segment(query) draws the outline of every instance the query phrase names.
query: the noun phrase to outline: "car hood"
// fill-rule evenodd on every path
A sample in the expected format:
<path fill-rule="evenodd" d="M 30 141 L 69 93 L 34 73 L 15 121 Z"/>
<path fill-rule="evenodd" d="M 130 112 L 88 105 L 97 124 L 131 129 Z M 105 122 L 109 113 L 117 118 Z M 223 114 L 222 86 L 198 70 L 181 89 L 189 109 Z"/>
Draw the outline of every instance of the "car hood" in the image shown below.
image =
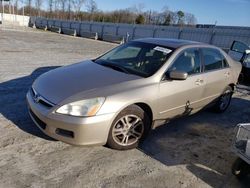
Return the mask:
<path fill-rule="evenodd" d="M 33 87 L 36 91 L 38 93 L 52 103 L 57 104 L 64 100 L 77 94 L 90 91 L 94 92 L 94 90 L 104 87 L 110 86 L 129 81 L 140 79 L 141 77 L 134 75 L 127 74 L 102 66 L 91 61 L 85 61 L 80 63 L 72 65 L 59 68 L 48 72 L 42 75 L 34 82 Z"/>

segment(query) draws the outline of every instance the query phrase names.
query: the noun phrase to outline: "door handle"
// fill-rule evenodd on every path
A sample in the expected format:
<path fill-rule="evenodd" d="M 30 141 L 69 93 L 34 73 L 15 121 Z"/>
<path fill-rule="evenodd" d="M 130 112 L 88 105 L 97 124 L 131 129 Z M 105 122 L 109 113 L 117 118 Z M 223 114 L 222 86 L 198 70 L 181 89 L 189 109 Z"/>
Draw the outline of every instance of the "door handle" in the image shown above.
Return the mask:
<path fill-rule="evenodd" d="M 226 72 L 223 74 L 227 77 L 231 76 L 230 75 L 230 72 Z"/>
<path fill-rule="evenodd" d="M 197 79 L 195 82 L 196 85 L 202 85 L 204 82 L 205 81 L 201 79 Z"/>

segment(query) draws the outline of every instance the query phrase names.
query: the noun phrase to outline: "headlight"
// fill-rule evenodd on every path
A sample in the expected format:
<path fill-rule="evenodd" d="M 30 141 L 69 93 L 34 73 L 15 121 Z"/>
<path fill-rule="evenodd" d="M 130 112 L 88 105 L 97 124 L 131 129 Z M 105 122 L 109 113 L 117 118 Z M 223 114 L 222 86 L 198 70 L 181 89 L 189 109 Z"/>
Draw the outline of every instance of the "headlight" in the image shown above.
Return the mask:
<path fill-rule="evenodd" d="M 57 113 L 68 115 L 77 116 L 82 116 L 87 117 L 96 115 L 97 111 L 98 112 L 105 100 L 105 98 L 99 97 L 101 98 L 96 98 L 92 99 L 84 100 L 79 101 L 67 104 L 57 109 L 56 112 Z"/>

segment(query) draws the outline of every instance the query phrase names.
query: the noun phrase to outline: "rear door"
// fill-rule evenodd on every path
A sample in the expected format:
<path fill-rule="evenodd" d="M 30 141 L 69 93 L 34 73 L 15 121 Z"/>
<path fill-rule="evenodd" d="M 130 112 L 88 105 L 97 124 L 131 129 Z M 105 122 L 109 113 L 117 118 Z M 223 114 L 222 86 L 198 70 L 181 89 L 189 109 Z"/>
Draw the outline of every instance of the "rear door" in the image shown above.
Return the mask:
<path fill-rule="evenodd" d="M 202 102 L 204 106 L 212 102 L 216 99 L 222 94 L 224 90 L 230 83 L 229 78 L 232 73 L 226 60 L 222 53 L 217 49 L 213 48 L 202 48 L 203 70 L 203 76 L 205 84 L 205 90 L 204 90 Z"/>

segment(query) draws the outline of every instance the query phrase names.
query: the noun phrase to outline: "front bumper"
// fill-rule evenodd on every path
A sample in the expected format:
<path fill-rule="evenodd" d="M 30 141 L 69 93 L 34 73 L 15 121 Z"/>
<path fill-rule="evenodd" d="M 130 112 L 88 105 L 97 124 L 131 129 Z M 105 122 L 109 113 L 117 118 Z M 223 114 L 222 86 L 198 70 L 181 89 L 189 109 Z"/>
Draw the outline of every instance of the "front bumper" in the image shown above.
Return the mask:
<path fill-rule="evenodd" d="M 47 135 L 55 139 L 74 145 L 102 145 L 106 144 L 109 132 L 110 127 L 114 118 L 115 118 L 115 114 L 108 114 L 91 117 L 87 117 L 85 118 L 63 115 L 55 113 L 48 108 L 38 103 L 35 103 L 33 99 L 32 95 L 29 91 L 26 97 L 28 105 L 30 115 L 32 119 L 39 129 Z"/>

